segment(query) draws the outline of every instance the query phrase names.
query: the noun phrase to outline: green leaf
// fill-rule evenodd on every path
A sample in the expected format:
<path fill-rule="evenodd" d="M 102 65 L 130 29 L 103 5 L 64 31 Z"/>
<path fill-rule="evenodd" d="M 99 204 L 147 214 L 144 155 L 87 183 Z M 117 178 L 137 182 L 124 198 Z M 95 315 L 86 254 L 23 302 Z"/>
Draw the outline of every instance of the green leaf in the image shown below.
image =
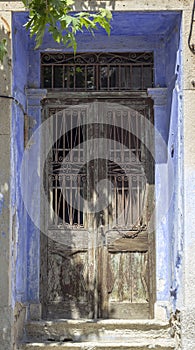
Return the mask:
<path fill-rule="evenodd" d="M 62 18 L 61 16 L 59 20 L 61 20 L 65 22 L 67 27 L 72 23 L 72 19 L 73 17 L 69 15 L 63 15 Z"/>
<path fill-rule="evenodd" d="M 74 4 L 74 0 L 67 0 L 67 6 L 70 6 Z"/>
<path fill-rule="evenodd" d="M 109 22 L 112 18 L 112 14 L 110 10 L 104 8 L 100 8 L 99 12 L 102 17 L 106 17 L 108 21 L 109 19 Z"/>
<path fill-rule="evenodd" d="M 73 15 L 71 15 L 72 6 L 75 2 L 72 0 L 22 0 L 25 5 L 29 7 L 29 19 L 25 26 L 27 30 L 30 30 L 30 36 L 35 35 L 36 45 L 36 49 L 41 45 L 43 38 L 46 26 L 54 39 L 58 43 L 62 43 L 65 45 L 72 46 L 75 53 L 77 46 L 76 37 L 77 32 L 83 32 L 84 27 L 94 36 L 94 30 L 98 29 L 97 24 L 100 25 L 110 36 L 110 23 L 112 16 L 111 12 L 106 9 L 100 9 L 99 12 L 91 14 L 91 13 L 83 11 Z M 57 21 L 59 23 L 57 26 Z"/>

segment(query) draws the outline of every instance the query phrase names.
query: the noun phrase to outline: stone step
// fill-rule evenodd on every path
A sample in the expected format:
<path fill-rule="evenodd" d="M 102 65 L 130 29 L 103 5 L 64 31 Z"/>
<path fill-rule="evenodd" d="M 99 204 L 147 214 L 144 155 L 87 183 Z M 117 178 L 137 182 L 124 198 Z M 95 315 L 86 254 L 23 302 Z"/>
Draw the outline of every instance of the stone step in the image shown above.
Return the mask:
<path fill-rule="evenodd" d="M 116 344 L 115 342 L 106 342 L 102 343 L 94 342 L 81 342 L 83 343 L 77 342 L 49 342 L 21 344 L 18 349 L 19 350 L 76 350 L 104 350 L 102 349 L 109 350 L 146 350 L 150 349 L 161 350 L 172 350 L 175 348 L 173 343 L 171 340 L 161 339 L 155 342 L 151 340 L 140 339 L 139 341 L 132 340 L 131 342 L 125 343 L 120 343 Z"/>
<path fill-rule="evenodd" d="M 134 339 L 139 340 L 143 338 L 153 340 L 161 338 L 162 339 L 170 339 L 170 327 L 169 323 L 163 322 L 157 322 L 154 320 L 113 320 L 100 320 L 96 321 L 92 320 L 71 320 L 33 321 L 26 324 L 26 339 L 32 341 L 63 341 L 86 342 L 111 342 L 128 342 Z"/>

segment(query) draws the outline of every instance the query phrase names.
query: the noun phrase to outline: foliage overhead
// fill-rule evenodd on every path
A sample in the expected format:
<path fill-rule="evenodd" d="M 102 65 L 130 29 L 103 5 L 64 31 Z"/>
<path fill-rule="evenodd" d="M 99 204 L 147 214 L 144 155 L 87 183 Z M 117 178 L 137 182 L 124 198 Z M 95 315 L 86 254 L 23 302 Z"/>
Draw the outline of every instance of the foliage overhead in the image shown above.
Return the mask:
<path fill-rule="evenodd" d="M 109 10 L 101 8 L 98 12 L 94 13 L 85 12 L 85 11 L 76 13 L 70 12 L 73 11 L 74 0 L 22 0 L 24 4 L 29 10 L 29 19 L 25 26 L 30 32 L 31 38 L 34 34 L 36 38 L 36 49 L 40 46 L 42 42 L 46 27 L 57 43 L 62 43 L 68 47 L 72 47 L 75 53 L 77 47 L 76 34 L 86 29 L 93 35 L 98 28 L 101 27 L 110 35 L 110 28 L 111 30 L 110 22 L 112 18 L 112 14 Z"/>

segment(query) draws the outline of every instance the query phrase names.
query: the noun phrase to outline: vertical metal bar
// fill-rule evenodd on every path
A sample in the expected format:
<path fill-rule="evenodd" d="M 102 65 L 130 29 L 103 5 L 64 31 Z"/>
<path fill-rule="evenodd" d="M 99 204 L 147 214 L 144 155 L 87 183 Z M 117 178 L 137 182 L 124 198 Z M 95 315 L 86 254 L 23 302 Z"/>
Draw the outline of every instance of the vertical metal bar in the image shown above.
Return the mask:
<path fill-rule="evenodd" d="M 130 68 L 130 89 L 134 90 L 133 89 L 133 84 L 132 86 L 133 76 L 133 68 L 132 63 L 129 68 Z"/>
<path fill-rule="evenodd" d="M 99 66 L 97 65 L 99 64 L 95 65 L 96 75 L 96 89 L 97 91 L 101 90 L 99 79 L 101 82 L 101 65 Z"/>
<path fill-rule="evenodd" d="M 137 220 L 139 226 L 140 223 L 140 183 L 139 179 L 140 181 L 139 175 L 136 176 L 136 180 L 137 196 Z"/>
<path fill-rule="evenodd" d="M 58 222 L 57 214 L 58 210 L 58 200 L 57 202 L 58 196 L 57 181 L 57 175 L 55 175 L 55 226 L 57 226 Z"/>
<path fill-rule="evenodd" d="M 129 156 L 129 160 L 130 164 L 132 162 L 132 158 L 131 154 L 132 152 L 131 137 L 131 115 L 129 110 L 128 112 L 128 142 Z"/>
<path fill-rule="evenodd" d="M 144 72 L 143 63 L 141 66 L 141 78 L 142 90 L 144 90 Z"/>
<path fill-rule="evenodd" d="M 124 175 L 121 176 L 122 184 L 122 194 L 121 209 L 121 213 L 123 213 L 122 220 L 122 224 L 124 227 L 125 221 L 125 196 L 124 181 Z"/>
<path fill-rule="evenodd" d="M 68 65 L 66 65 L 67 73 L 67 90 L 71 89 L 70 88 L 70 66 Z"/>
<path fill-rule="evenodd" d="M 94 86 L 93 90 L 97 90 L 96 85 L 96 81 L 97 79 L 96 74 L 96 70 L 94 64 L 92 67 L 93 77 L 93 81 L 92 79 L 93 83 L 93 87 Z"/>
<path fill-rule="evenodd" d="M 77 127 L 78 131 L 78 147 L 77 145 L 78 153 L 78 161 L 80 164 L 81 160 L 81 110 L 79 110 L 78 113 Z"/>
<path fill-rule="evenodd" d="M 76 89 L 76 68 L 77 67 L 73 66 L 73 81 L 74 79 L 73 87 L 74 92 Z"/>
<path fill-rule="evenodd" d="M 120 161 L 124 162 L 124 142 L 123 144 L 124 140 L 124 134 L 123 123 L 123 119 L 122 110 L 121 112 L 120 118 L 121 122 L 120 120 L 121 132 L 121 140 L 118 142 L 120 142 L 119 145 L 120 143 L 120 148 L 122 148 L 120 154 Z"/>
<path fill-rule="evenodd" d="M 55 137 L 56 141 L 55 146 L 55 160 L 57 163 L 58 159 L 58 149 L 57 136 L 58 122 L 56 114 L 55 115 L 55 121 L 54 125 L 55 129 L 54 132 L 55 130 Z"/>
<path fill-rule="evenodd" d="M 63 125 L 63 161 L 65 158 L 65 152 L 66 144 L 65 139 L 66 135 L 65 137 L 66 132 L 65 121 L 65 117 L 66 113 L 67 112 L 63 111 L 63 117 L 62 115 Z M 62 187 L 63 195 L 63 215 L 62 213 L 63 226 L 65 223 L 65 190 L 64 192 L 65 184 L 65 176 L 63 175 Z"/>
<path fill-rule="evenodd" d="M 114 161 L 116 161 L 116 131 L 117 127 L 116 116 L 116 112 L 117 111 L 113 110 L 113 117 L 114 127 L 113 125 L 114 131 Z"/>
<path fill-rule="evenodd" d="M 62 68 L 63 66 L 63 70 L 62 79 L 63 79 L 62 84 L 63 90 L 65 86 L 65 67 L 63 64 Z"/>
<path fill-rule="evenodd" d="M 139 157 L 138 153 L 139 141 L 137 136 L 135 136 L 136 142 L 136 164 L 138 161 L 138 157 Z M 138 131 L 139 133 L 138 127 L 139 129 L 138 120 L 138 113 L 136 110 L 136 135 L 139 135 Z"/>
<path fill-rule="evenodd" d="M 129 211 L 130 215 L 130 222 L 132 226 L 133 224 L 133 202 L 132 204 L 133 200 L 133 195 L 132 180 L 132 175 L 130 175 L 129 178 L 129 193 L 130 199 L 129 197 L 130 205 Z"/>
<path fill-rule="evenodd" d="M 125 194 L 124 209 L 124 218 L 125 218 L 124 222 L 124 226 L 127 227 L 128 223 L 128 219 L 129 207 L 129 189 L 125 184 Z M 125 177 L 126 179 L 126 176 Z"/>
<path fill-rule="evenodd" d="M 75 201 L 76 197 L 75 186 L 74 181 L 74 177 L 73 175 L 71 176 L 72 182 L 72 225 L 73 225 L 76 223 L 75 218 L 76 220 L 75 215 Z"/>
<path fill-rule="evenodd" d="M 107 89 L 109 92 L 110 88 L 110 79 L 109 75 L 110 69 L 110 65 L 108 65 L 107 68 Z"/>
<path fill-rule="evenodd" d="M 62 194 L 62 188 L 58 187 L 58 203 L 57 216 L 59 219 L 60 211 L 61 200 Z"/>
<path fill-rule="evenodd" d="M 63 111 L 62 116 L 62 131 L 63 145 L 63 161 L 65 158 L 65 135 L 66 131 L 65 126 L 65 111 Z"/>
<path fill-rule="evenodd" d="M 70 128 L 70 132 L 69 130 L 70 134 L 70 151 L 72 150 L 73 146 L 73 137 L 72 132 L 73 132 L 72 128 L 73 120 L 73 111 L 74 110 L 70 109 L 71 113 L 70 120 L 71 127 Z M 70 152 L 70 156 L 69 159 L 70 157 L 70 162 L 74 161 L 73 160 L 73 152 Z"/>
<path fill-rule="evenodd" d="M 118 65 L 118 82 L 119 86 L 118 87 L 120 91 L 121 89 L 121 65 Z"/>
<path fill-rule="evenodd" d="M 72 196 L 73 192 L 72 183 L 72 176 L 70 176 L 70 206 L 69 204 L 70 211 L 70 215 L 69 219 L 70 221 L 70 225 L 73 225 L 73 221 L 72 208 Z M 71 117 L 70 124 L 71 122 L 70 135 L 70 152 L 73 149 L 73 127 L 72 129 L 73 121 L 73 111 L 71 108 Z M 73 151 L 69 153 L 71 153 L 70 161 L 72 164 L 73 160 L 73 152 Z M 75 71 L 75 66 L 74 69 Z"/>
<path fill-rule="evenodd" d="M 77 198 L 78 212 L 78 227 L 82 226 L 81 225 L 81 212 L 80 199 L 81 201 L 80 196 L 80 189 L 81 179 L 81 175 L 77 175 L 77 179 L 78 183 L 77 181 L 78 184 L 76 189 L 77 193 L 76 197 L 77 196 L 76 200 Z"/>
<path fill-rule="evenodd" d="M 73 221 L 72 208 L 72 191 L 73 193 L 72 184 L 72 176 L 70 176 L 70 204 L 69 205 L 70 211 L 69 215 L 71 215 L 69 217 L 71 227 L 73 225 Z"/>
<path fill-rule="evenodd" d="M 121 180 L 122 182 L 121 175 L 118 175 L 118 182 L 117 186 L 118 184 L 117 193 L 117 207 L 118 221 L 118 225 L 122 226 L 121 225 L 121 203 L 122 191 L 122 187 L 121 187 L 122 185 Z"/>
<path fill-rule="evenodd" d="M 141 211 L 142 217 L 144 220 L 144 198 L 145 188 L 144 183 L 144 179 L 143 175 L 140 176 L 141 180 L 141 188 L 140 195 Z M 142 224 L 144 225 L 144 221 Z"/>
<path fill-rule="evenodd" d="M 63 207 L 63 211 L 62 215 L 63 225 L 65 225 L 65 188 L 64 190 L 65 186 L 65 178 L 63 175 L 62 188 L 62 194 L 63 198 L 62 203 Z"/>
<path fill-rule="evenodd" d="M 115 214 L 116 225 L 118 225 L 118 220 L 117 205 L 117 184 L 116 175 L 112 176 L 114 177 L 114 200 Z"/>
<path fill-rule="evenodd" d="M 71 191 L 70 185 L 68 187 L 67 185 L 65 189 L 66 193 L 66 196 L 68 200 L 66 201 L 66 205 L 67 219 L 67 223 L 71 224 L 70 223 L 70 200 L 69 196 Z M 70 176 L 68 176 L 67 178 L 68 182 L 70 180 Z"/>
<path fill-rule="evenodd" d="M 87 91 L 87 65 L 84 66 L 85 74 L 84 72 L 85 76 L 84 81 L 85 91 Z"/>
<path fill-rule="evenodd" d="M 54 224 L 53 219 L 54 221 L 53 212 L 53 203 L 54 205 L 53 200 L 53 189 L 54 188 L 50 187 L 49 192 L 49 199 L 50 209 L 50 213 L 49 217 L 50 219 L 50 223 L 53 225 Z M 52 183 L 52 180 L 51 181 Z"/>
<path fill-rule="evenodd" d="M 54 65 L 52 65 L 52 90 L 54 87 Z"/>

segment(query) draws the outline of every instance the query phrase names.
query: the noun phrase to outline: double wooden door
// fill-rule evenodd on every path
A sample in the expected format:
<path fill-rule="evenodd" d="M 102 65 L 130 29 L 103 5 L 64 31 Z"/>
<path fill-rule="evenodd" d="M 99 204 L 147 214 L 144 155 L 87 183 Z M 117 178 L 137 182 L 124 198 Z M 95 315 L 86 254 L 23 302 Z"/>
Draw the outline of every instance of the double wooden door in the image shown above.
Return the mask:
<path fill-rule="evenodd" d="M 46 234 L 41 235 L 41 299 L 43 306 L 43 316 L 51 318 L 117 318 L 121 319 L 152 318 L 155 295 L 154 254 L 155 256 L 154 233 L 152 226 L 154 210 L 154 173 L 153 150 L 153 117 L 151 101 L 147 98 L 128 97 L 128 99 L 68 100 L 51 98 L 46 100 L 43 107 L 44 118 L 53 117 L 49 134 L 54 140 L 53 146 L 45 160 L 45 189 L 49 203 L 50 210 L 46 212 L 44 217 Z"/>

